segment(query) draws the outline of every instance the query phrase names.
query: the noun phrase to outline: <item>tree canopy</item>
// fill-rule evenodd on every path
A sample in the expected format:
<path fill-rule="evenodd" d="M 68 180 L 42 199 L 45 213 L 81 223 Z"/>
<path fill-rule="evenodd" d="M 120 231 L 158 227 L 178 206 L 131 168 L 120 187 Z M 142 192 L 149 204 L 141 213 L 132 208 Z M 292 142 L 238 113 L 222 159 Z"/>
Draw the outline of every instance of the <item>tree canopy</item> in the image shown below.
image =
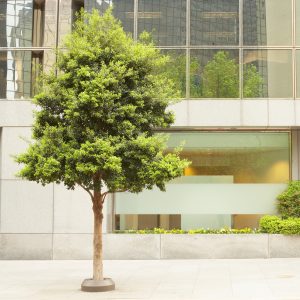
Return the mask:
<path fill-rule="evenodd" d="M 53 182 L 62 183 L 72 189 L 78 184 L 90 193 L 96 190 L 100 191 L 105 185 L 108 192 L 124 191 L 139 192 L 146 188 L 150 189 L 155 185 L 164 191 L 166 181 L 181 175 L 188 164 L 186 160 L 181 160 L 178 152 L 165 154 L 165 138 L 154 133 L 156 128 L 168 128 L 174 121 L 174 114 L 165 110 L 179 94 L 174 82 L 162 71 L 170 58 L 161 54 L 147 38 L 145 33 L 145 41 L 135 42 L 123 30 L 120 23 L 112 15 L 109 9 L 102 17 L 95 10 L 92 14 L 82 13 L 72 33 L 66 40 L 62 50 L 58 51 L 58 62 L 52 72 L 43 75 L 41 92 L 34 98 L 34 103 L 38 106 L 33 127 L 33 142 L 25 153 L 18 156 L 17 162 L 25 164 L 19 175 L 24 178 L 46 184 Z"/>
<path fill-rule="evenodd" d="M 239 77 L 239 65 L 236 60 L 231 58 L 228 52 L 224 51 L 218 51 L 205 65 L 202 69 L 200 66 L 200 62 L 198 62 L 198 70 L 194 68 L 191 68 L 191 72 L 192 76 L 198 75 L 199 79 L 197 83 L 194 78 L 191 82 L 191 93 L 193 97 L 216 98 L 240 98 Z M 263 80 L 256 67 L 254 64 L 248 64 L 243 67 L 243 98 L 254 98 L 260 96 L 262 88 Z M 196 65 L 194 61 L 197 58 L 193 57 L 191 59 L 191 67 Z"/>

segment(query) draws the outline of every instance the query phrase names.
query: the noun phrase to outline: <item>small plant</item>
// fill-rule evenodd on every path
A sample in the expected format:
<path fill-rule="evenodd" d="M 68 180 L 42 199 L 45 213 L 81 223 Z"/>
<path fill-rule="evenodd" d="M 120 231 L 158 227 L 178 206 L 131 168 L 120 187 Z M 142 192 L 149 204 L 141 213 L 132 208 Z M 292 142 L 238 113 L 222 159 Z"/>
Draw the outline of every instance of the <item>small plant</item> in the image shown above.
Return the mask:
<path fill-rule="evenodd" d="M 295 218 L 299 218 L 300 216 L 300 181 L 291 181 L 288 186 L 286 190 L 277 197 L 278 201 L 278 210 L 280 214 L 281 214 L 283 219 L 292 217 Z"/>
<path fill-rule="evenodd" d="M 247 228 L 239 229 L 232 229 L 225 227 L 227 228 L 215 229 L 207 229 L 203 228 L 187 230 L 178 229 L 174 229 L 168 230 L 160 228 L 149 229 L 139 230 L 119 230 L 115 231 L 115 233 L 122 234 L 122 233 L 131 234 L 250 234 L 259 233 L 260 231 L 256 229 Z"/>
<path fill-rule="evenodd" d="M 283 219 L 279 217 L 275 216 L 264 216 L 260 221 L 260 226 L 261 232 L 265 233 L 276 234 L 296 235 L 300 235 L 300 218 L 293 218 Z"/>
<path fill-rule="evenodd" d="M 261 232 L 266 233 L 271 233 L 275 234 L 277 233 L 281 233 L 282 225 L 282 219 L 276 216 L 265 216 L 260 219 L 260 226 Z"/>

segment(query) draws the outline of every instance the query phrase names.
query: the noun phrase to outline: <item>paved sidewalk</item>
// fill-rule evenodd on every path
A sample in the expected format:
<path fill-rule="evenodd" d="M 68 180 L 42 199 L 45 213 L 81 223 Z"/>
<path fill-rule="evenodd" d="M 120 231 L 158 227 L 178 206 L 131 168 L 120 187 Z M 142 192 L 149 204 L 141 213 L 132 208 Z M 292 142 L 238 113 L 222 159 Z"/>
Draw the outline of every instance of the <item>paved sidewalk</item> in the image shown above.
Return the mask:
<path fill-rule="evenodd" d="M 91 275 L 91 261 L 0 261 L 0 300 L 64 300 L 121 299 L 185 299 L 248 300 L 252 299 L 271 300 L 300 300 L 300 259 L 244 259 L 242 260 L 171 260 L 149 261 L 104 261 L 105 275 L 113 278 L 116 284 L 116 290 L 112 292 L 98 293 L 85 293 L 80 291 L 81 281 Z"/>

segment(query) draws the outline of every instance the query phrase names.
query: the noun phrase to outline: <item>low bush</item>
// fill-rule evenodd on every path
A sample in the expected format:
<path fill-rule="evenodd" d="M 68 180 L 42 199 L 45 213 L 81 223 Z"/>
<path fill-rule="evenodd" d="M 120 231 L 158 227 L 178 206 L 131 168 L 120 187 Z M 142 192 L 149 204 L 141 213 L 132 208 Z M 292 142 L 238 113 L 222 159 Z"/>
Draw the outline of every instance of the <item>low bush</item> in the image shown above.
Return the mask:
<path fill-rule="evenodd" d="M 265 216 L 261 218 L 260 223 L 260 228 L 261 232 L 265 233 L 278 234 L 295 235 L 299 235 L 300 233 L 300 218 L 293 218 L 283 219 L 279 217 L 275 216 Z"/>
<path fill-rule="evenodd" d="M 228 228 L 214 229 L 207 229 L 203 228 L 188 230 L 177 229 L 167 230 L 160 228 L 153 228 L 155 229 L 135 230 L 118 230 L 114 232 L 119 234 L 123 233 L 130 234 L 250 234 L 259 233 L 260 231 L 256 229 L 245 228 L 241 229 L 232 229 Z"/>
<path fill-rule="evenodd" d="M 277 197 L 278 203 L 278 210 L 280 214 L 281 214 L 283 219 L 288 218 L 299 218 L 300 216 L 300 181 L 291 181 L 288 186 L 286 190 Z"/>

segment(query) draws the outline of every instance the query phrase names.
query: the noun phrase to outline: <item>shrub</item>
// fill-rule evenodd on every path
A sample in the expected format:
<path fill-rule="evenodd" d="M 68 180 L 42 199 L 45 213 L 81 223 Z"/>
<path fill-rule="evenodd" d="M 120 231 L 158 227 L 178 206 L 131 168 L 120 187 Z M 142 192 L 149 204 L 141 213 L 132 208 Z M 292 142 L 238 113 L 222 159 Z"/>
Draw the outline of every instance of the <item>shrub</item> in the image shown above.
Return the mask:
<path fill-rule="evenodd" d="M 279 217 L 275 216 L 265 216 L 260 219 L 260 228 L 261 232 L 266 233 L 281 233 L 281 229 L 282 223 L 281 225 L 282 220 Z"/>
<path fill-rule="evenodd" d="M 277 197 L 278 201 L 278 210 L 282 216 L 284 218 L 283 219 L 292 217 L 295 218 L 299 218 L 300 216 L 300 181 L 291 181 L 288 186 L 286 190 Z"/>
<path fill-rule="evenodd" d="M 118 230 L 114 232 L 117 233 L 138 234 L 248 234 L 259 233 L 260 231 L 256 229 L 245 228 L 241 229 L 232 229 L 228 228 L 214 229 L 207 229 L 203 228 L 187 230 L 177 229 L 166 230 L 161 228 L 153 228 L 155 229 L 134 230 Z"/>
<path fill-rule="evenodd" d="M 282 219 L 276 216 L 264 216 L 260 221 L 260 228 L 261 232 L 265 233 L 278 234 L 295 235 L 299 235 L 300 233 L 300 218 L 294 218 Z"/>

